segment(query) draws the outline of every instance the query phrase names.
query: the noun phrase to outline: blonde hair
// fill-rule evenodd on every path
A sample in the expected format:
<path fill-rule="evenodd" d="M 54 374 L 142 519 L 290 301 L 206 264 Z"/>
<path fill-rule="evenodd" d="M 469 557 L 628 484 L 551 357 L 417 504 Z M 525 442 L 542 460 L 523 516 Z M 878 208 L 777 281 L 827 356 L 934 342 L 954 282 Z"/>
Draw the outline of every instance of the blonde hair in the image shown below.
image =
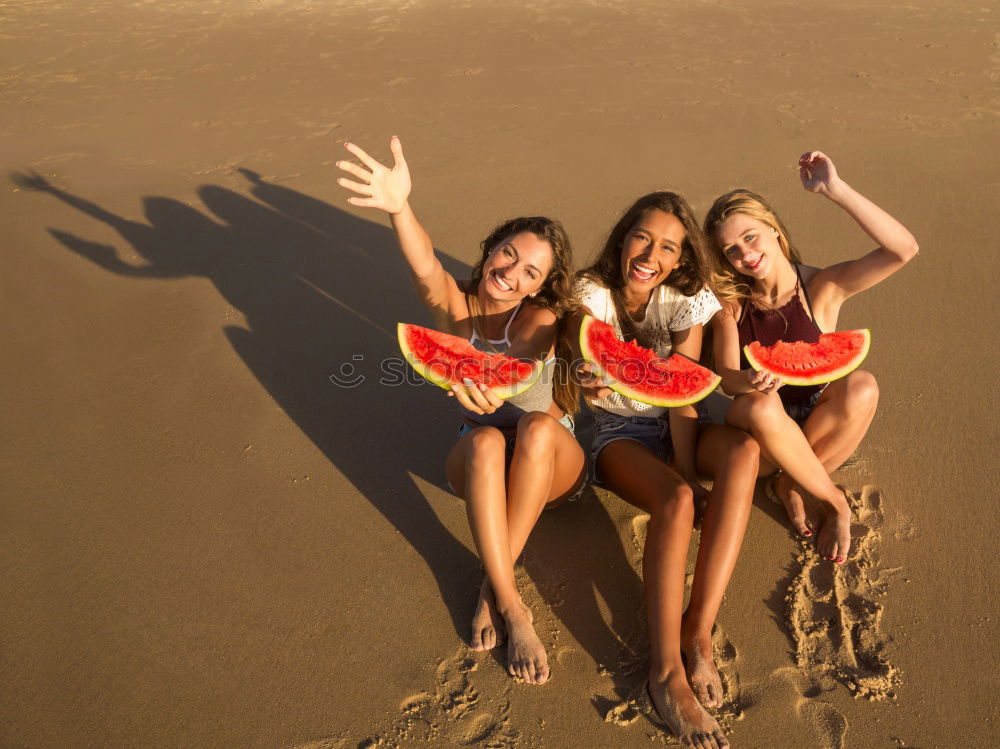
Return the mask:
<path fill-rule="evenodd" d="M 760 195 L 748 189 L 738 188 L 729 191 L 715 200 L 704 219 L 704 233 L 711 249 L 712 267 L 708 286 L 722 302 L 738 302 L 750 296 L 752 285 L 743 274 L 738 273 L 726 258 L 716 236 L 717 229 L 733 214 L 742 214 L 759 221 L 776 231 L 778 243 L 785 257 L 793 264 L 801 264 L 801 259 L 797 250 L 791 242 L 788 231 L 776 213 Z"/>

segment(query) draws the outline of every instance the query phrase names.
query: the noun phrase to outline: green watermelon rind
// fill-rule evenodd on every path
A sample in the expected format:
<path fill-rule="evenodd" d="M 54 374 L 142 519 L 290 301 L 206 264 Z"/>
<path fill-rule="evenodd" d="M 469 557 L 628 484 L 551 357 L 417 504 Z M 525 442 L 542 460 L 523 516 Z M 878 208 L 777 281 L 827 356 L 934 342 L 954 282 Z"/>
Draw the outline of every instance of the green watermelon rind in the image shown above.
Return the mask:
<path fill-rule="evenodd" d="M 692 405 L 702 400 L 715 391 L 721 381 L 720 377 L 715 373 L 705 386 L 696 392 L 680 398 L 658 398 L 624 383 L 619 382 L 600 366 L 600 354 L 591 347 L 587 333 L 592 322 L 597 322 L 596 318 L 586 314 L 581 324 L 579 338 L 581 353 L 585 360 L 591 365 L 595 375 L 605 380 L 610 388 L 614 391 L 625 397 L 651 406 L 673 408 Z"/>
<path fill-rule="evenodd" d="M 450 390 L 454 384 L 464 384 L 460 381 L 454 381 L 437 375 L 429 366 L 425 365 L 413 351 L 407 340 L 406 334 L 409 329 L 421 329 L 418 325 L 399 322 L 397 326 L 397 337 L 401 352 L 409 365 L 420 375 L 429 382 L 445 390 Z M 505 387 L 493 387 L 491 392 L 503 401 L 525 392 L 533 386 L 539 378 L 544 368 L 544 362 L 536 360 L 532 365 L 532 372 L 529 377 L 511 384 Z M 484 357 L 499 356 L 503 355 L 478 352 Z M 459 341 L 465 342 L 462 338 L 454 337 Z"/>
<path fill-rule="evenodd" d="M 755 357 L 751 350 L 752 343 L 744 347 L 744 353 L 752 368 L 757 371 L 766 371 L 781 379 L 783 384 L 798 386 L 809 386 L 829 383 L 842 378 L 858 368 L 866 357 L 870 348 L 871 340 L 870 329 L 859 329 L 848 331 L 840 331 L 830 334 L 821 335 L 836 335 L 840 333 L 862 333 L 864 337 L 864 343 L 862 347 L 851 359 L 835 369 L 813 377 L 787 375 L 769 368 L 766 363 Z M 774 347 L 764 347 L 769 349 Z"/>

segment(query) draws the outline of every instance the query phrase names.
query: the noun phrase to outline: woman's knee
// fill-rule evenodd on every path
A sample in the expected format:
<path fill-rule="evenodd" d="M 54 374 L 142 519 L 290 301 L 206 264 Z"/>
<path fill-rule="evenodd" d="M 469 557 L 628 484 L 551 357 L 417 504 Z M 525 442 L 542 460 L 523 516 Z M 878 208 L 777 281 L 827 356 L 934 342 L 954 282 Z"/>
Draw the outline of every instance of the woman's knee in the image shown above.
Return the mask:
<path fill-rule="evenodd" d="M 844 420 L 848 420 L 868 417 L 873 413 L 877 405 L 879 392 L 876 378 L 867 371 L 856 370 L 845 377 L 835 381 L 828 386 L 828 400 Z"/>
<path fill-rule="evenodd" d="M 751 469 L 755 475 L 759 465 L 760 453 L 760 448 L 757 440 L 744 431 L 732 428 L 727 428 L 722 442 L 727 466 Z"/>
<path fill-rule="evenodd" d="M 775 393 L 767 395 L 757 392 L 750 392 L 736 397 L 727 414 L 727 423 L 742 428 L 749 426 L 772 423 L 780 419 L 787 417 L 780 399 Z"/>
<path fill-rule="evenodd" d="M 685 483 L 679 483 L 661 494 L 656 501 L 652 503 L 652 514 L 677 518 L 685 518 L 689 516 L 693 521 L 694 513 L 694 497 L 692 489 Z"/>
<path fill-rule="evenodd" d="M 872 410 L 877 406 L 879 395 L 879 388 L 876 378 L 869 372 L 862 370 L 856 370 L 847 376 L 846 381 L 848 406 L 850 411 L 855 412 L 863 410 L 868 411 Z"/>
<path fill-rule="evenodd" d="M 470 445 L 468 454 L 471 461 L 490 460 L 498 456 L 503 457 L 506 449 L 506 441 L 502 432 L 494 427 L 482 426 L 474 429 L 470 432 L 468 437 Z"/>
<path fill-rule="evenodd" d="M 516 445 L 534 455 L 540 455 L 543 451 L 551 449 L 554 444 L 558 429 L 563 428 L 556 419 L 543 412 L 528 412 L 517 423 L 517 438 Z"/>

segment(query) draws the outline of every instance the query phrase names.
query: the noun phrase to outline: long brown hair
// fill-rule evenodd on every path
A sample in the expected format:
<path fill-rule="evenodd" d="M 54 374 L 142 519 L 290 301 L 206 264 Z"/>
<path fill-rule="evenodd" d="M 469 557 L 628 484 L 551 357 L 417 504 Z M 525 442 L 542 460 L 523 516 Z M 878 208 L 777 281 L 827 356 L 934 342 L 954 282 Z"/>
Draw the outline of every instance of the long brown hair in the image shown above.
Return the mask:
<path fill-rule="evenodd" d="M 578 411 L 578 389 L 569 369 L 572 352 L 564 335 L 567 315 L 577 307 L 572 291 L 572 252 L 569 239 L 561 222 L 544 217 L 519 217 L 500 223 L 481 243 L 481 256 L 473 268 L 472 275 L 467 287 L 467 297 L 473 329 L 479 339 L 489 345 L 481 329 L 481 312 L 477 294 L 485 262 L 495 248 L 508 238 L 528 231 L 549 244 L 552 250 L 552 265 L 539 291 L 525 301 L 552 311 L 559 318 L 553 372 L 553 399 L 563 412 L 572 415 Z"/>
<path fill-rule="evenodd" d="M 706 215 L 704 222 L 704 233 L 712 252 L 712 269 L 709 283 L 713 291 L 720 300 L 740 303 L 752 294 L 752 283 L 742 274 L 738 273 L 726 257 L 716 238 L 717 229 L 733 214 L 744 214 L 763 223 L 777 232 L 777 241 L 785 257 L 794 265 L 801 264 L 800 255 L 791 241 L 786 227 L 768 203 L 758 194 L 746 188 L 738 188 L 729 191 L 716 199 Z"/>
<path fill-rule="evenodd" d="M 658 191 L 643 196 L 634 202 L 621 216 L 609 233 L 599 254 L 592 264 L 577 275 L 594 281 L 610 291 L 619 323 L 626 338 L 634 337 L 635 329 L 624 307 L 624 290 L 627 285 L 621 269 L 621 255 L 625 237 L 646 211 L 659 210 L 677 218 L 686 230 L 681 247 L 681 255 L 676 266 L 662 283 L 674 288 L 686 296 L 692 296 L 706 286 L 710 275 L 711 263 L 704 235 L 690 207 L 681 195 L 669 191 Z"/>

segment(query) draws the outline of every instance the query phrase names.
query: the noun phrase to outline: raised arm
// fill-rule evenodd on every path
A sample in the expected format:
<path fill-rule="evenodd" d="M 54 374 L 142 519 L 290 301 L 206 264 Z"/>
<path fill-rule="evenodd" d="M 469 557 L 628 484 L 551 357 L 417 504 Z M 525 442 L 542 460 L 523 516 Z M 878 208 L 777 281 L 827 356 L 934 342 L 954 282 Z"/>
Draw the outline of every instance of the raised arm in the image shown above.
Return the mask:
<path fill-rule="evenodd" d="M 842 301 L 853 295 L 872 287 L 898 270 L 916 255 L 919 249 L 916 239 L 900 222 L 855 190 L 840 178 L 832 161 L 818 150 L 803 154 L 799 161 L 800 178 L 805 189 L 825 196 L 849 214 L 880 247 L 857 259 L 836 264 L 817 273 L 813 283 L 831 287 L 835 301 Z"/>
<path fill-rule="evenodd" d="M 421 299 L 431 311 L 440 327 L 450 331 L 456 304 L 460 304 L 463 296 L 455 280 L 444 268 L 435 254 L 431 239 L 416 217 L 408 201 L 411 190 L 411 178 L 399 138 L 394 135 L 390 142 L 393 164 L 391 168 L 380 163 L 359 147 L 351 143 L 345 143 L 345 147 L 361 162 L 362 166 L 349 161 L 338 161 L 337 166 L 360 181 L 340 177 L 337 183 L 358 195 L 347 199 L 353 205 L 376 208 L 389 214 L 399 245 L 412 273 L 414 284 Z"/>

